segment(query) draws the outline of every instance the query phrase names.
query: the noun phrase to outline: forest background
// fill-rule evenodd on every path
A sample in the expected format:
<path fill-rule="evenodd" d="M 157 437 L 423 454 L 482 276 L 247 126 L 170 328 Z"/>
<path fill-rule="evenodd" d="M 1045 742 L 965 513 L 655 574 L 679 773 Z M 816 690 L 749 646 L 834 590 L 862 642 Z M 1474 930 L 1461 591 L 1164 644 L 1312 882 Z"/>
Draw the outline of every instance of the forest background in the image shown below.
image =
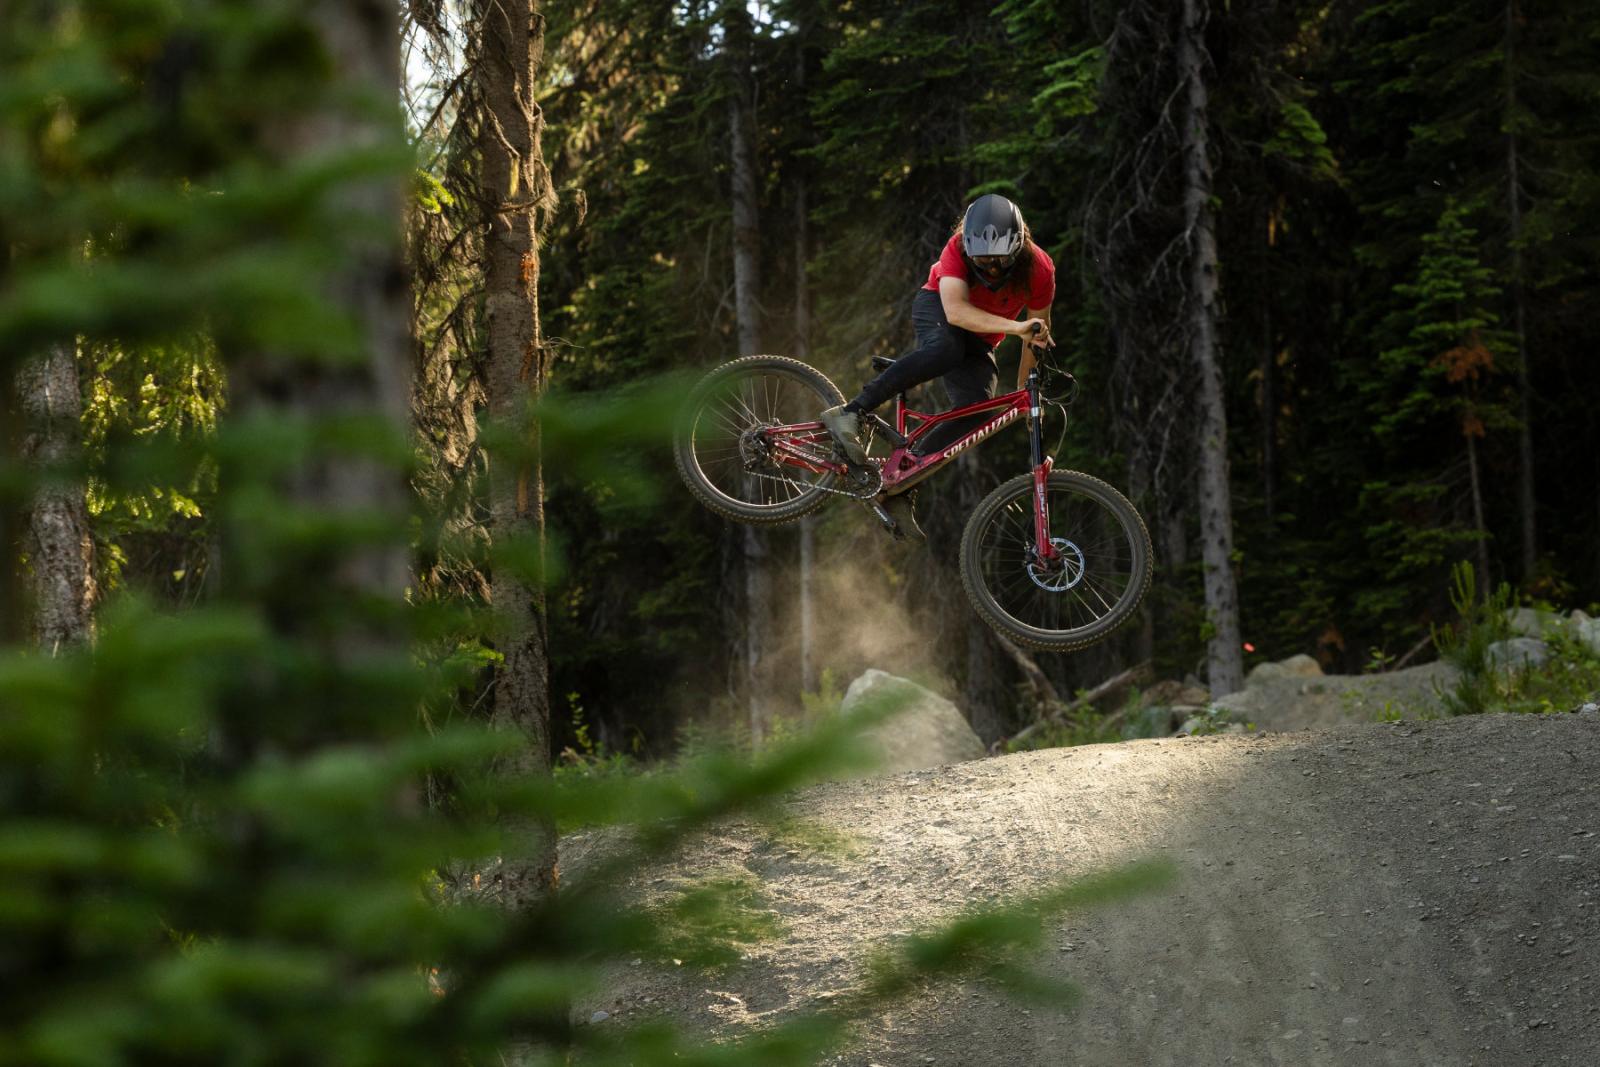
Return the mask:
<path fill-rule="evenodd" d="M 1447 571 L 1459 559 L 1535 598 L 1570 607 L 1600 598 L 1600 431 L 1591 405 L 1600 184 L 1595 180 L 1598 18 L 1577 0 L 1526 10 L 1513 3 L 1157 4 L 782 2 L 750 4 L 549 3 L 535 85 L 549 182 L 535 203 L 542 371 L 559 393 L 617 398 L 667 372 L 693 374 L 744 352 L 777 351 L 813 361 L 850 393 L 874 356 L 909 346 L 909 298 L 968 200 L 990 190 L 1015 198 L 1060 269 L 1055 331 L 1082 386 L 1056 460 L 1123 485 L 1145 513 L 1157 543 L 1157 584 L 1139 625 L 1087 654 L 1040 657 L 1043 673 L 1065 692 L 1149 660 L 1157 676 L 1197 675 L 1220 695 L 1255 661 L 1311 650 L 1332 671 L 1400 660 L 1449 615 Z M 1024 461 L 1022 434 L 975 452 L 921 495 L 928 548 L 896 546 L 843 505 L 788 531 L 735 530 L 673 491 L 663 450 L 633 445 L 611 461 L 655 487 L 550 472 L 546 531 L 558 569 L 550 586 L 548 641 L 555 749 L 661 755 L 687 727 L 765 721 L 874 664 L 914 675 L 958 696 L 981 735 L 999 738 L 1027 721 L 1026 665 L 967 610 L 953 572 L 959 529 L 974 500 Z M 458 541 L 487 538 L 491 477 L 477 427 L 488 406 L 481 13 L 468 5 L 411 3 L 402 9 L 403 90 L 418 174 L 408 210 L 416 492 Z M 213 436 L 229 390 L 214 338 L 199 330 L 146 346 L 83 332 L 74 346 L 82 444 L 103 465 L 119 440 L 156 437 L 187 445 Z M 94 599 L 135 588 L 177 605 L 202 599 L 213 576 L 215 470 L 202 469 L 180 484 L 86 485 L 92 564 L 62 636 L 83 628 Z M 419 595 L 488 603 L 493 574 L 470 553 L 415 544 Z"/>
<path fill-rule="evenodd" d="M 1593 410 L 1600 185 L 1595 176 L 1600 19 L 1583 3 L 1233 3 L 1214 6 L 784 0 L 753 4 L 551 2 L 536 86 L 551 184 L 537 222 L 543 255 L 537 282 L 550 387 L 613 398 L 664 372 L 694 373 L 753 350 L 808 358 L 849 392 L 867 377 L 867 358 L 908 348 L 910 299 L 966 202 L 982 191 L 1013 196 L 1060 269 L 1055 331 L 1082 387 L 1056 462 L 1104 476 L 1136 497 L 1157 540 L 1157 584 L 1141 623 L 1095 651 L 1039 664 L 1062 692 L 1151 660 L 1158 676 L 1216 675 L 1214 636 L 1237 633 L 1244 664 L 1310 650 L 1333 671 L 1401 657 L 1449 615 L 1447 571 L 1460 558 L 1531 597 L 1571 605 L 1600 599 L 1600 430 Z M 764 719 L 873 664 L 915 675 L 957 695 L 981 734 L 997 738 L 1027 720 L 1016 658 L 967 610 L 953 572 L 958 532 L 973 501 L 1024 463 L 1020 433 L 974 453 L 922 495 L 928 549 L 891 545 L 854 508 L 834 507 L 797 530 L 736 531 L 671 489 L 663 450 L 636 446 L 615 463 L 654 476 L 654 495 L 551 471 L 547 531 L 561 567 L 548 602 L 555 747 L 660 755 L 687 724 Z M 478 13 L 469 6 L 413 3 L 403 9 L 404 91 L 419 175 L 409 214 L 418 493 L 468 540 L 488 522 L 487 463 L 477 435 L 487 384 Z M 87 336 L 76 348 L 84 441 L 97 462 L 120 436 L 205 439 L 226 404 L 226 375 L 207 337 L 143 348 Z M 96 590 L 141 589 L 177 604 L 205 596 L 214 539 L 209 473 L 124 494 L 89 485 Z M 1237 604 L 1215 604 L 1204 589 L 1204 458 L 1196 428 L 1226 426 L 1228 553 Z M 490 574 L 461 554 L 421 552 L 417 578 L 426 595 L 489 600 Z M 1191 211 L 1189 84 L 1200 81 L 1205 218 Z M 1214 231 L 1216 292 L 1204 293 L 1192 270 L 1197 223 Z M 1207 330 L 1221 393 L 1207 393 L 1194 339 Z"/>
<path fill-rule="evenodd" d="M 909 301 L 967 201 L 988 190 L 1014 197 L 1060 270 L 1055 332 L 1083 388 L 1056 462 L 1110 479 L 1137 499 L 1157 542 L 1157 584 L 1142 623 L 1097 650 L 1039 664 L 1063 693 L 1153 659 L 1156 677 L 1208 676 L 1208 641 L 1220 627 L 1204 589 L 1200 426 L 1225 417 L 1233 574 L 1244 665 L 1310 651 L 1331 671 L 1397 661 L 1451 616 L 1448 569 L 1461 558 L 1530 596 L 1573 607 L 1600 598 L 1600 438 L 1591 398 L 1596 387 L 1597 96 L 1600 19 L 1582 3 L 1223 3 L 1196 17 L 1202 60 L 1184 53 L 1185 5 L 1026 2 L 634 4 L 553 5 L 542 101 L 556 198 L 539 286 L 555 388 L 613 396 L 658 371 L 698 371 L 754 350 L 808 358 L 850 393 L 868 376 L 867 358 L 909 348 Z M 651 509 L 558 476 L 547 515 L 568 563 L 551 601 L 552 694 L 567 745 L 579 720 L 609 751 L 659 752 L 711 703 L 731 722 L 765 694 L 789 709 L 828 672 L 845 683 L 867 665 L 915 674 L 953 692 L 986 739 L 1013 732 L 1030 714 L 1014 658 L 967 609 L 954 574 L 958 533 L 973 502 L 1026 462 L 1022 433 L 987 444 L 922 494 L 928 549 L 891 545 L 857 508 L 833 507 L 802 529 L 748 535 L 667 491 Z M 472 381 L 471 273 L 446 267 L 473 212 L 461 195 L 420 222 L 422 351 Z M 1206 298 L 1192 275 L 1185 89 L 1194 70 L 1203 82 L 1205 153 L 1220 295 Z M 432 426 L 441 485 L 474 470 L 466 385 Z M 438 180 L 451 190 L 452 109 L 436 78 L 413 107 Z M 1213 320 L 1221 395 L 1207 398 L 1194 348 L 1197 314 Z M 630 459 L 670 482 L 664 455 L 640 450 Z M 639 700 L 636 678 L 655 678 L 656 700 Z M 1002 345 L 1002 386 L 1016 352 Z"/>

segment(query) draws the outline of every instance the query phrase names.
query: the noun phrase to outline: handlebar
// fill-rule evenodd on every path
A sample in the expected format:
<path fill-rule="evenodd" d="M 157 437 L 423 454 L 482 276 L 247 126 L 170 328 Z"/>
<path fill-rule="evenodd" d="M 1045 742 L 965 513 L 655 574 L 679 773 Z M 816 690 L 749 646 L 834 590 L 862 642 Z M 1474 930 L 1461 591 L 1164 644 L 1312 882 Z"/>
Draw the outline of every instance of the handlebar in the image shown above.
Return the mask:
<path fill-rule="evenodd" d="M 1040 359 L 1030 370 L 1028 380 L 1030 387 L 1037 388 L 1042 384 L 1045 370 L 1059 378 L 1066 390 L 1060 397 L 1060 401 L 1070 405 L 1076 398 L 1079 386 L 1077 381 L 1071 371 Z M 1055 351 L 1056 346 L 1053 338 L 1043 346 L 1034 345 L 1042 353 Z M 1040 324 L 1035 324 L 1029 332 L 1036 337 L 1040 331 Z M 1030 338 L 1024 342 L 1033 346 L 1034 341 Z"/>

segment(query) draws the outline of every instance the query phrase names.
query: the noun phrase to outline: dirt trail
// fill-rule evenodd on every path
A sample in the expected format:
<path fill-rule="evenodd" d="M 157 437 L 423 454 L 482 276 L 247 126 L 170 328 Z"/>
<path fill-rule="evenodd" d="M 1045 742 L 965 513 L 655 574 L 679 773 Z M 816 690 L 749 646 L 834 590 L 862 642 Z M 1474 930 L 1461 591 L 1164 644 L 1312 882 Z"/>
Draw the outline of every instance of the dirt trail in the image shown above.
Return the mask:
<path fill-rule="evenodd" d="M 743 965 L 716 976 L 642 966 L 620 969 L 605 994 L 583 1008 L 612 1012 L 611 1025 L 663 1011 L 689 1024 L 730 1032 L 774 1018 L 850 986 L 864 950 L 890 936 L 948 917 L 969 902 L 1020 894 L 1058 879 L 1157 853 L 1175 860 L 1181 877 L 1170 891 L 1065 918 L 1035 964 L 1083 990 L 1080 1006 L 1068 1013 L 1013 1003 L 984 985 L 946 985 L 867 1024 L 856 1047 L 831 1062 L 854 1067 L 1089 1065 L 1539 1065 L 1600 1063 L 1599 918 L 1600 817 L 1593 772 L 1600 763 L 1600 714 L 1359 725 L 1328 732 L 1157 740 L 1020 754 L 880 779 L 816 787 L 793 799 L 795 814 L 854 835 L 853 854 L 820 854 L 749 827 L 730 827 L 698 844 L 670 869 L 641 877 L 640 890 L 650 893 L 725 871 L 753 872 L 788 928 L 785 938 L 753 947 Z"/>

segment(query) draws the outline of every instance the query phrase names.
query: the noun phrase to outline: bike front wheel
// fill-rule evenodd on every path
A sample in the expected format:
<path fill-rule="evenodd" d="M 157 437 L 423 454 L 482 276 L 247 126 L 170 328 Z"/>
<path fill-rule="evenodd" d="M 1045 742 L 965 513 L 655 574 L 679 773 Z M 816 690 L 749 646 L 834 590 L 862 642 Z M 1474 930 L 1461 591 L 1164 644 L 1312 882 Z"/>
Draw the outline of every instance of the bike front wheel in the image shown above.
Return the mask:
<path fill-rule="evenodd" d="M 1043 559 L 1036 548 L 1034 477 L 1024 474 L 1001 485 L 981 503 L 968 522 L 962 540 L 960 566 L 964 588 L 975 610 L 998 632 L 1025 647 L 1048 651 L 1073 651 L 1101 641 L 1131 616 L 1150 586 L 1152 554 L 1148 532 L 1136 509 L 1121 493 L 1103 481 L 1078 472 L 1062 471 L 1049 473 L 1046 485 L 1050 541 L 1056 550 L 1052 559 Z"/>
<path fill-rule="evenodd" d="M 679 420 L 674 445 L 675 464 L 688 489 L 707 507 L 724 517 L 751 524 L 774 524 L 796 519 L 822 506 L 837 476 L 821 466 L 833 460 L 834 445 L 831 436 L 816 419 L 823 409 L 845 402 L 841 392 L 825 375 L 801 361 L 777 355 L 757 355 L 734 360 L 712 371 L 693 388 Z"/>

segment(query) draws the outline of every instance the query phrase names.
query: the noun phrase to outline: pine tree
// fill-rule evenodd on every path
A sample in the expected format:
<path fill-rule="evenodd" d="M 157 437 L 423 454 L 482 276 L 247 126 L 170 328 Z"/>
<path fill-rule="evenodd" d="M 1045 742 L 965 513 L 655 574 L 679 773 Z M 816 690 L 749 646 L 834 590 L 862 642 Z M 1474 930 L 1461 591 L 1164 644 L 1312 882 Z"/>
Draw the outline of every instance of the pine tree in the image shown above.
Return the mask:
<path fill-rule="evenodd" d="M 1565 222 L 1552 229 L 1549 212 L 1562 214 L 1577 171 L 1562 159 L 1586 136 L 1569 94 L 1576 86 L 1595 84 L 1595 44 L 1583 24 L 1594 16 L 1567 5 L 1528 9 L 1512 0 L 1476 0 L 1444 10 L 1417 0 L 1390 0 L 1364 10 L 1355 20 L 1350 50 L 1355 66 L 1350 73 L 1375 89 L 1378 106 L 1358 112 L 1354 127 L 1363 161 L 1352 169 L 1362 210 L 1370 217 L 1370 237 L 1362 243 L 1363 260 L 1376 268 L 1372 306 L 1378 308 L 1450 200 L 1463 205 L 1482 225 L 1484 262 L 1494 273 L 1501 293 L 1495 308 L 1512 341 L 1501 366 L 1516 387 L 1516 430 L 1498 450 L 1515 457 L 1517 488 L 1513 513 L 1497 524 L 1517 530 L 1517 538 L 1505 538 L 1506 556 L 1524 582 L 1533 578 L 1540 539 L 1536 516 L 1539 383 L 1553 354 L 1540 325 L 1565 299 L 1549 270 L 1569 257 Z"/>
<path fill-rule="evenodd" d="M 1368 506 L 1386 516 L 1368 529 L 1382 544 L 1390 578 L 1420 572 L 1436 575 L 1447 569 L 1463 542 L 1475 546 L 1479 574 L 1487 574 L 1490 533 L 1486 523 L 1480 443 L 1492 431 L 1514 425 L 1496 378 L 1513 342 L 1499 326 L 1493 305 L 1501 293 L 1477 251 L 1476 231 L 1466 224 L 1464 207 L 1448 201 L 1433 232 L 1426 235 L 1413 280 L 1395 286 L 1396 296 L 1408 302 L 1388 323 L 1400 342 L 1380 353 L 1377 371 L 1364 387 L 1381 413 L 1372 428 L 1390 461 L 1387 476 L 1370 482 L 1365 490 Z M 1457 473 L 1465 466 L 1464 488 Z"/>

